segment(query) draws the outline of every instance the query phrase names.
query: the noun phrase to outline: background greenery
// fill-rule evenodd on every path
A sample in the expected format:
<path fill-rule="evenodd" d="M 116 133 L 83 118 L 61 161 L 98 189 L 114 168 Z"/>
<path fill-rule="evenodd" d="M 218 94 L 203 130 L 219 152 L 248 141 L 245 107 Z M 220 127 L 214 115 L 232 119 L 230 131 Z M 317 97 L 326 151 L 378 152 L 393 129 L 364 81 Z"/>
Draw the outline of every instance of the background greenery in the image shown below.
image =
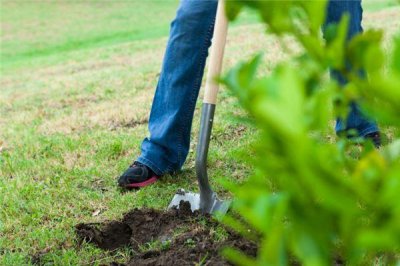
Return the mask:
<path fill-rule="evenodd" d="M 147 133 L 146 127 L 148 112 L 159 72 L 170 21 L 174 16 L 178 1 L 143 1 L 101 2 L 87 1 L 71 2 L 61 1 L 49 2 L 1 1 L 0 162 L 0 265 L 30 265 L 32 255 L 42 254 L 42 262 L 56 265 L 101 264 L 116 260 L 124 261 L 129 254 L 127 250 L 112 255 L 88 245 L 77 247 L 73 226 L 79 222 L 100 221 L 119 218 L 125 212 L 134 207 L 152 207 L 164 209 L 178 187 L 196 189 L 193 161 L 198 127 L 198 107 L 194 123 L 192 148 L 183 172 L 176 176 L 163 178 L 162 182 L 136 192 L 122 193 L 115 187 L 115 179 L 138 154 L 140 142 Z M 245 115 L 228 91 L 223 89 L 220 93 L 209 163 L 213 184 L 221 195 L 225 193 L 215 179 L 221 177 L 240 182 L 252 171 L 236 155 L 248 147 L 255 134 L 240 120 L 232 117 Z M 249 12 L 241 15 L 229 34 L 225 65 L 227 69 L 258 51 L 266 51 L 262 70 L 267 73 L 285 56 L 277 39 L 264 35 L 262 25 L 256 24 L 257 16 Z M 393 7 L 394 1 L 372 1 L 365 1 L 366 15 L 365 24 L 367 28 L 372 26 L 384 29 L 390 37 L 399 27 L 399 7 Z M 331 142 L 335 138 L 332 130 L 326 136 Z"/>

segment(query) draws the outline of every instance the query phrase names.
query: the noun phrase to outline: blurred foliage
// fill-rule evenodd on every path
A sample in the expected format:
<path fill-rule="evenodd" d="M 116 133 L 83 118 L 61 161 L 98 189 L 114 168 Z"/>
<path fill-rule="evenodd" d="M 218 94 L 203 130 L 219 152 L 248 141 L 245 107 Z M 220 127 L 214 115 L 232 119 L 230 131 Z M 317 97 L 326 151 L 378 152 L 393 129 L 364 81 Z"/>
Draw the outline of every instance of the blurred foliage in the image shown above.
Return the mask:
<path fill-rule="evenodd" d="M 399 260 L 400 241 L 400 140 L 398 135 L 400 124 L 400 38 L 393 40 L 393 52 L 385 54 L 382 48 L 382 32 L 370 29 L 346 43 L 348 16 L 344 16 L 338 25 L 329 25 L 325 31 L 325 40 L 321 37 L 320 30 L 325 20 L 326 1 L 227 1 L 227 15 L 232 20 L 245 6 L 258 10 L 270 33 L 279 36 L 289 36 L 298 43 L 302 51 L 289 61 L 281 62 L 270 75 L 260 75 L 259 70 L 261 55 L 232 69 L 222 81 L 234 92 L 243 107 L 249 112 L 252 121 L 259 130 L 259 136 L 254 141 L 254 150 L 247 152 L 247 161 L 254 166 L 254 175 L 242 185 L 227 184 L 235 196 L 234 208 L 240 215 L 240 220 L 227 215 L 224 222 L 261 245 L 257 258 L 250 258 L 233 249 L 226 249 L 223 254 L 234 263 L 240 265 L 286 265 L 296 262 L 306 265 L 332 265 L 335 260 L 344 260 L 347 265 L 366 265 L 378 260 L 391 265 Z M 327 138 L 331 123 L 335 116 L 345 117 L 352 101 L 357 102 L 368 115 L 377 119 L 382 127 L 390 126 L 396 129 L 392 141 L 380 149 L 375 149 L 372 143 L 368 141 L 342 138 L 331 142 Z M 350 82 L 342 89 L 334 80 L 326 79 L 326 73 L 329 68 L 341 72 Z M 366 75 L 360 75 L 360 68 Z M 255 156 L 248 156 L 253 151 Z"/>

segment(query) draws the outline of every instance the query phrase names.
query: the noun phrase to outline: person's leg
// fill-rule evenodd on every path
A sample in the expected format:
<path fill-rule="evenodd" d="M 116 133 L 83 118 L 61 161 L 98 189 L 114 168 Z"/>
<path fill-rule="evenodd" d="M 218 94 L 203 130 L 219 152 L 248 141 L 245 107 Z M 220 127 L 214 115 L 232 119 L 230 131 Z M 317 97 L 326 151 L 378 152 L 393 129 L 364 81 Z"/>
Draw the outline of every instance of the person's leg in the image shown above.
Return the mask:
<path fill-rule="evenodd" d="M 362 23 L 362 15 L 363 11 L 362 9 L 361 0 L 330 0 L 328 4 L 327 17 L 326 25 L 333 23 L 338 23 L 341 19 L 343 15 L 347 13 L 350 17 L 348 36 L 348 40 L 363 31 L 361 23 Z M 358 136 L 365 137 L 379 131 L 379 130 L 375 122 L 365 117 L 358 106 L 354 103 L 350 106 L 350 111 L 346 120 L 338 119 L 337 120 L 335 131 L 339 134 L 345 134 L 353 130 L 357 132 Z M 348 82 L 341 74 L 335 71 L 331 71 L 331 77 L 337 80 L 340 84 L 344 85 Z"/>
<path fill-rule="evenodd" d="M 161 72 L 152 106 L 149 123 L 150 137 L 144 139 L 141 148 L 141 154 L 137 161 L 149 167 L 158 175 L 179 170 L 182 166 L 187 156 L 189 148 L 191 126 L 195 107 L 203 75 L 206 59 L 211 41 L 217 6 L 217 0 L 182 0 L 175 19 L 171 25 L 170 35 Z"/>

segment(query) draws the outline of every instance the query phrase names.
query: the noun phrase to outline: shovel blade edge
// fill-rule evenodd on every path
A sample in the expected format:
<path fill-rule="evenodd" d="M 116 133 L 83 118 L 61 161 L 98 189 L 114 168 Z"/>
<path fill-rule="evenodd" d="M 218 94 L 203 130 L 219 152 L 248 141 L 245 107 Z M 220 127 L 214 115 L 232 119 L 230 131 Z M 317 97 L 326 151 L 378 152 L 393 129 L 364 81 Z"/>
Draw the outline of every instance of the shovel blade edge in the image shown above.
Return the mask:
<path fill-rule="evenodd" d="M 174 208 L 179 209 L 180 202 L 183 201 L 189 202 L 191 207 L 191 211 L 193 212 L 198 210 L 204 213 L 208 213 L 212 214 L 223 215 L 227 212 L 230 206 L 231 202 L 232 201 L 226 200 L 221 200 L 217 198 L 214 199 L 211 209 L 207 210 L 201 210 L 200 205 L 200 195 L 199 193 L 187 192 L 181 189 L 174 196 L 168 207 L 168 209 Z"/>

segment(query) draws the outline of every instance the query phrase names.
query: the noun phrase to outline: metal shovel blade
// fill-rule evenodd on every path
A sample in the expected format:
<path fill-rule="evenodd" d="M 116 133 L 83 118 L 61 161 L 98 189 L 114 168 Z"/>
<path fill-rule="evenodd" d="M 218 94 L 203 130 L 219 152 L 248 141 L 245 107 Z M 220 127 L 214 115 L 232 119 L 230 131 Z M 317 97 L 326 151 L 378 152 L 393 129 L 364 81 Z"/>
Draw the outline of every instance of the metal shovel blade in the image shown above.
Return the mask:
<path fill-rule="evenodd" d="M 199 210 L 204 213 L 224 215 L 228 211 L 231 201 L 224 201 L 219 199 L 215 196 L 212 200 L 208 206 L 201 206 L 200 193 L 187 192 L 181 188 L 174 196 L 168 207 L 169 209 L 174 208 L 179 209 L 180 201 L 189 202 L 190 204 L 192 212 Z"/>

